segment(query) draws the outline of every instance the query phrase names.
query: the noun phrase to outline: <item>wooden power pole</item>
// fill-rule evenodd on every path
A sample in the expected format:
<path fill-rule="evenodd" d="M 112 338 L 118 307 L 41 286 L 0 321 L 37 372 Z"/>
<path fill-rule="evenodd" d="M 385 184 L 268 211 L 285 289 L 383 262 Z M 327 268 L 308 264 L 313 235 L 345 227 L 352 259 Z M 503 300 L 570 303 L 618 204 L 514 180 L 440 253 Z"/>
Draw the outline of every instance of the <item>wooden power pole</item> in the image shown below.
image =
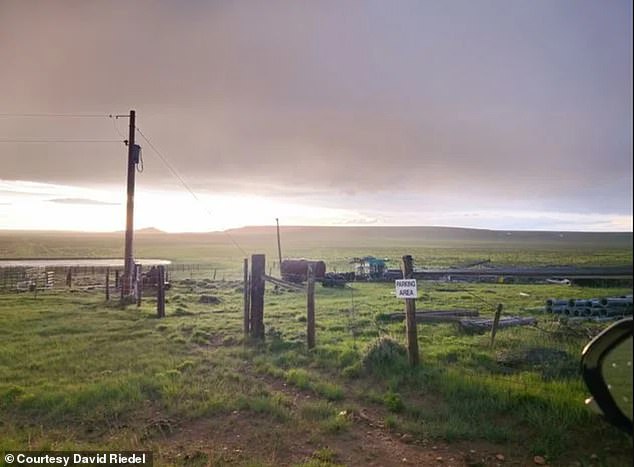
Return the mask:
<path fill-rule="evenodd" d="M 278 255 L 280 272 L 280 278 L 282 274 L 282 257 L 281 246 L 280 235 L 279 220 L 280 219 L 276 218 L 277 234 Z"/>
<path fill-rule="evenodd" d="M 408 354 L 408 358 L 410 366 L 414 367 L 419 364 L 419 353 L 417 335 L 416 310 L 415 299 L 405 299 L 406 323 L 407 345 Z M 413 260 L 411 255 L 402 256 L 403 266 L 403 279 L 413 279 Z"/>
<path fill-rule="evenodd" d="M 136 166 L 138 162 L 138 148 L 135 144 L 135 111 L 131 110 L 129 116 L 128 160 L 127 177 L 127 199 L 126 222 L 124 261 L 124 271 L 122 283 L 122 297 L 128 296 L 132 290 L 134 258 L 133 251 L 133 227 L 134 205 L 135 181 Z"/>

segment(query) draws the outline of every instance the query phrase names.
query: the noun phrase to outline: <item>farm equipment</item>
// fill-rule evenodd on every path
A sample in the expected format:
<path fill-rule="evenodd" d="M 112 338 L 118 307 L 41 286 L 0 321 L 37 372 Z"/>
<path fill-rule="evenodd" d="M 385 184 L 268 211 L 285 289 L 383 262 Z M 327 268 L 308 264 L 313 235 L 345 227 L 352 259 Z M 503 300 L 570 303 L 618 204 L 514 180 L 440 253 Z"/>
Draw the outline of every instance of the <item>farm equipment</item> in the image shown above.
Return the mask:
<path fill-rule="evenodd" d="M 345 287 L 346 283 L 350 282 L 354 280 L 354 273 L 326 273 L 324 277 L 321 282 L 323 287 Z"/>

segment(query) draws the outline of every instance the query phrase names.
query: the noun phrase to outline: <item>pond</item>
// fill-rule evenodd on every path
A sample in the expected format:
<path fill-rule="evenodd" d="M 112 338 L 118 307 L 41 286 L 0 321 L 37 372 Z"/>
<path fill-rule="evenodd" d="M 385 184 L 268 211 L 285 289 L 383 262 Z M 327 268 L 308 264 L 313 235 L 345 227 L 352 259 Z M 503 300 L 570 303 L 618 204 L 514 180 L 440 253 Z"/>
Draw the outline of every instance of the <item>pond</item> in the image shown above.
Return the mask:
<path fill-rule="evenodd" d="M 77 259 L 71 258 L 56 258 L 54 259 L 22 259 L 0 260 L 0 269 L 5 268 L 18 268 L 22 267 L 29 268 L 53 268 L 76 267 L 123 267 L 124 263 L 123 259 L 113 258 L 81 258 Z M 144 266 L 168 265 L 172 263 L 169 260 L 157 259 L 135 258 L 135 262 Z"/>

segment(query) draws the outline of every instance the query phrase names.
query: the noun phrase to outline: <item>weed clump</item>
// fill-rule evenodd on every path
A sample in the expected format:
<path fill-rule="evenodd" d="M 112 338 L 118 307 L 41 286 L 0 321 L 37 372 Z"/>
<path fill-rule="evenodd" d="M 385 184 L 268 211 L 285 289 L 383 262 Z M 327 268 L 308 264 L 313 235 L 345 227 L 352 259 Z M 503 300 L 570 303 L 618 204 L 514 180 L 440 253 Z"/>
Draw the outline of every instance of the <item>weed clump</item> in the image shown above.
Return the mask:
<path fill-rule="evenodd" d="M 383 337 L 373 343 L 367 348 L 362 360 L 363 369 L 371 373 L 385 373 L 403 367 L 406 363 L 406 358 L 407 352 L 404 346 L 398 342 L 388 337 Z"/>
<path fill-rule="evenodd" d="M 390 390 L 390 391 L 386 392 L 383 398 L 383 400 L 387 408 L 392 412 L 397 413 L 402 412 L 405 407 L 400 395 Z"/>
<path fill-rule="evenodd" d="M 342 374 L 345 378 L 352 379 L 358 378 L 361 374 L 362 372 L 362 368 L 361 364 L 358 362 L 346 367 L 342 369 Z"/>
<path fill-rule="evenodd" d="M 184 307 L 178 306 L 173 313 L 174 316 L 187 316 L 195 314 L 187 310 Z"/>
<path fill-rule="evenodd" d="M 211 295 L 203 295 L 205 294 L 201 295 L 199 301 L 204 304 L 213 304 L 211 305 L 219 304 L 221 303 L 221 299 L 215 296 Z"/>
<path fill-rule="evenodd" d="M 1 392 L 0 393 L 0 407 L 7 407 L 11 405 L 21 397 L 25 394 L 25 390 L 23 387 L 16 385 L 11 385 L 9 388 Z"/>

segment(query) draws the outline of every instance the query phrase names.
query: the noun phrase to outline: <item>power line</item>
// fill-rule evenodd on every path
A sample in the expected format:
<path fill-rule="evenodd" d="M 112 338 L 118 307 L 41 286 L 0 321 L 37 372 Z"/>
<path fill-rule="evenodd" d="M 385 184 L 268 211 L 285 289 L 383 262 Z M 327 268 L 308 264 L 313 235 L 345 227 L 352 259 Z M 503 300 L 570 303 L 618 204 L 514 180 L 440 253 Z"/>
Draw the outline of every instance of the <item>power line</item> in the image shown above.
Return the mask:
<path fill-rule="evenodd" d="M 0 113 L 0 118 L 107 118 L 113 116 L 109 114 L 73 114 L 51 113 Z"/>
<path fill-rule="evenodd" d="M 143 139 L 147 142 L 151 149 L 155 152 L 170 171 L 180 182 L 185 188 L 207 213 L 211 217 L 213 216 L 205 205 L 179 174 L 173 166 L 169 163 L 167 159 L 153 144 L 143 133 L 137 125 L 136 129 Z M 235 240 L 228 232 L 224 231 L 222 232 L 229 238 L 236 248 L 237 248 L 241 251 L 243 255 L 248 256 L 246 252 Z"/>
<path fill-rule="evenodd" d="M 127 138 L 120 130 L 116 123 L 117 117 L 117 116 L 110 115 L 109 117 L 111 120 L 113 124 L 114 129 L 123 140 L 127 140 Z"/>
<path fill-rule="evenodd" d="M 13 143 L 17 144 L 28 143 L 121 143 L 123 140 L 109 139 L 0 139 L 0 143 Z"/>

